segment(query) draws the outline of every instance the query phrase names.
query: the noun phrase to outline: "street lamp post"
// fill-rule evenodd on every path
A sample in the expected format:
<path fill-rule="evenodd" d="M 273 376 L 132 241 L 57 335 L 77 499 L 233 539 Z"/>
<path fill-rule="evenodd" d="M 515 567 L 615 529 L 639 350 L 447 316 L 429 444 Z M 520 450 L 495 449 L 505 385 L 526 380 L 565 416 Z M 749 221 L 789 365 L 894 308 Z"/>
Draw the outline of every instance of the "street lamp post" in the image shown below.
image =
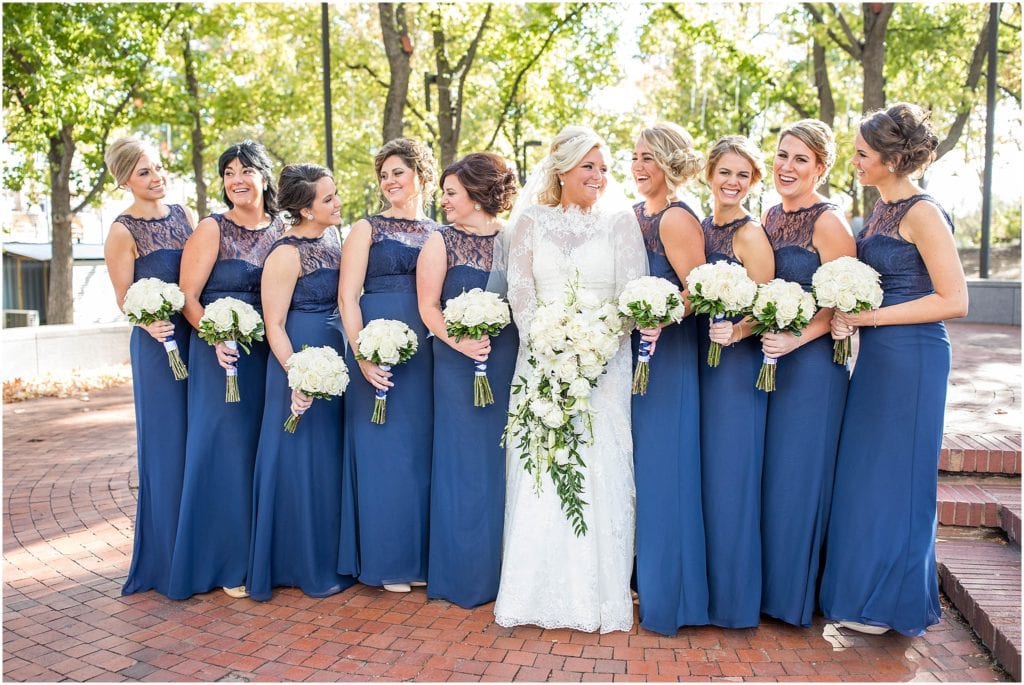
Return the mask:
<path fill-rule="evenodd" d="M 542 145 L 541 141 L 533 140 L 528 140 L 523 142 L 520 151 L 520 159 L 516 161 L 518 172 L 520 186 L 525 185 L 527 172 L 527 153 L 529 148 L 536 146 L 538 147 Z"/>

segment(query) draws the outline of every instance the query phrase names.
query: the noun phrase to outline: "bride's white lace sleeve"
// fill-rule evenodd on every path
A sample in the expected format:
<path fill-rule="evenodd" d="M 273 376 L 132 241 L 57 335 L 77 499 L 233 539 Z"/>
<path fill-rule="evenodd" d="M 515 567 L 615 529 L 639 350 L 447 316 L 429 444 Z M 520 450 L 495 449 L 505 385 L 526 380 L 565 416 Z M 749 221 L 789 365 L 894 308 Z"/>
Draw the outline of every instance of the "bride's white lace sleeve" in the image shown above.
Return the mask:
<path fill-rule="evenodd" d="M 529 333 L 529 328 L 537 303 L 534 275 L 534 243 L 535 219 L 525 212 L 518 218 L 513 230 L 510 243 L 508 247 L 507 264 L 508 299 L 521 340 L 526 340 Z"/>
<path fill-rule="evenodd" d="M 640 228 L 635 215 L 632 211 L 617 213 L 613 218 L 614 255 L 615 263 L 615 290 L 617 296 L 629 281 L 649 274 L 648 260 L 646 250 Z"/>

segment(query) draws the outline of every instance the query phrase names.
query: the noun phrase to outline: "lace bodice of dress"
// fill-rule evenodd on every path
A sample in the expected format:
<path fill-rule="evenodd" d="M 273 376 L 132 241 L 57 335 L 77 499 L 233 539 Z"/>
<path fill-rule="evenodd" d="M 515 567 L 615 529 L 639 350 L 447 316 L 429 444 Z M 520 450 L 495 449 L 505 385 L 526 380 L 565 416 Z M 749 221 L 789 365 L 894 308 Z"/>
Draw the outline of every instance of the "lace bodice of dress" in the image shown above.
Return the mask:
<path fill-rule="evenodd" d="M 127 214 L 120 215 L 114 220 L 125 226 L 134 240 L 138 254 L 134 266 L 134 281 L 149 277 L 157 278 L 166 282 L 178 282 L 181 254 L 185 243 L 192 232 L 185 210 L 180 205 L 168 205 L 169 211 L 168 216 L 157 219 L 147 219 L 134 217 Z"/>
<path fill-rule="evenodd" d="M 694 211 L 684 202 L 676 200 L 672 202 L 659 212 L 653 215 L 647 214 L 643 202 L 635 204 L 633 208 L 637 218 L 647 253 L 650 275 L 664 278 L 681 287 L 681 279 L 675 272 L 668 260 L 665 248 L 660 235 L 660 226 L 662 218 L 667 210 L 671 207 L 679 207 L 694 217 L 699 223 L 700 219 Z"/>
<path fill-rule="evenodd" d="M 447 257 L 447 265 L 449 269 L 458 266 L 468 266 L 484 272 L 490 272 L 493 263 L 495 238 L 498 234 L 484 235 L 476 235 L 461 230 L 453 226 L 446 226 L 442 231 Z"/>
<path fill-rule="evenodd" d="M 282 220 L 275 216 L 267 227 L 253 230 L 242 227 L 223 214 L 214 214 L 210 216 L 218 224 L 220 236 L 218 256 L 199 301 L 205 306 L 221 297 L 230 296 L 240 299 L 261 309 L 260 290 L 263 264 L 272 247 L 285 230 Z"/>
<path fill-rule="evenodd" d="M 305 238 L 294 236 L 283 236 L 274 245 L 272 251 L 280 246 L 289 245 L 298 249 L 302 273 L 296 282 L 291 302 L 290 309 L 300 311 L 331 311 L 337 306 L 338 282 L 341 252 L 340 240 L 336 229 L 330 226 L 320 238 Z"/>
<path fill-rule="evenodd" d="M 955 230 L 952 219 L 930 195 L 920 194 L 889 203 L 879 200 L 866 220 L 864 229 L 857 239 L 857 257 L 881 273 L 881 285 L 884 293 L 883 306 L 908 301 L 933 293 L 934 288 L 926 267 L 916 246 L 899 236 L 899 226 L 909 210 L 917 203 L 923 201 L 933 204 L 939 208 L 951 231 Z"/>
<path fill-rule="evenodd" d="M 799 283 L 809 292 L 813 274 L 821 264 L 820 257 L 813 246 L 814 224 L 826 211 L 839 209 L 836 205 L 826 202 L 819 202 L 811 206 L 791 211 L 785 211 L 780 203 L 768 209 L 765 217 L 764 228 L 775 254 L 775 274 L 777 278 Z"/>
<path fill-rule="evenodd" d="M 441 228 L 439 224 L 429 219 L 417 220 L 393 218 L 380 215 L 375 215 L 366 218 L 371 227 L 371 245 L 368 256 L 367 269 L 364 281 L 364 293 L 391 292 L 415 292 L 415 275 L 416 263 L 421 249 L 430 235 Z"/>
<path fill-rule="evenodd" d="M 538 302 L 553 302 L 564 297 L 567 284 L 577 279 L 580 289 L 602 299 L 614 299 L 628 281 L 648 273 L 646 253 L 635 215 L 632 211 L 620 211 L 611 213 L 583 212 L 577 209 L 534 205 L 523 212 L 513 230 L 508 267 L 508 297 L 517 324 L 525 341 L 532 313 Z"/>
<path fill-rule="evenodd" d="M 182 250 L 186 241 L 193 231 L 183 207 L 174 204 L 168 206 L 169 212 L 166 217 L 155 219 L 138 218 L 127 214 L 121 214 L 114 220 L 125 226 L 133 238 L 140 258 L 162 249 L 177 250 Z"/>
<path fill-rule="evenodd" d="M 705 244 L 705 259 L 710 263 L 725 260 L 735 263 L 740 264 L 740 260 L 736 257 L 733 247 L 733 241 L 736 231 L 745 224 L 754 220 L 748 214 L 735 220 L 720 226 L 713 223 L 713 216 L 706 217 L 701 223 Z"/>

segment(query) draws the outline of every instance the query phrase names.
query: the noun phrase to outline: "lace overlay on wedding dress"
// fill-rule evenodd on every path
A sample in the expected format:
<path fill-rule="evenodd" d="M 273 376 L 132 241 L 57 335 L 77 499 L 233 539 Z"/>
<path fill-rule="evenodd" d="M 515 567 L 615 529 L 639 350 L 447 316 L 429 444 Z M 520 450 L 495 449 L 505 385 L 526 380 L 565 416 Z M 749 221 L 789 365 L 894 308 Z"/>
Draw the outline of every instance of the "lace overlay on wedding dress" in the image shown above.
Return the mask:
<path fill-rule="evenodd" d="M 508 447 L 504 547 L 500 587 L 495 607 L 496 622 L 506 627 L 523 624 L 606 632 L 632 628 L 633 608 L 629 585 L 634 547 L 635 497 L 630 426 L 631 386 L 631 354 L 628 335 L 623 335 L 620 346 L 592 394 L 594 442 L 583 449 L 587 534 L 578 538 L 560 507 L 553 485 L 545 473 L 541 495 L 535 494 L 533 477 L 524 470 L 515 444 Z M 636 217 L 630 210 L 604 214 L 536 205 L 525 210 L 513 228 L 508 261 L 508 298 L 522 339 L 515 376 L 529 373 L 527 339 L 536 305 L 563 299 L 567 283 L 578 278 L 579 290 L 603 299 L 615 299 L 627 282 L 647 273 L 647 257 Z M 514 411 L 519 396 L 513 394 L 510 411 Z"/>

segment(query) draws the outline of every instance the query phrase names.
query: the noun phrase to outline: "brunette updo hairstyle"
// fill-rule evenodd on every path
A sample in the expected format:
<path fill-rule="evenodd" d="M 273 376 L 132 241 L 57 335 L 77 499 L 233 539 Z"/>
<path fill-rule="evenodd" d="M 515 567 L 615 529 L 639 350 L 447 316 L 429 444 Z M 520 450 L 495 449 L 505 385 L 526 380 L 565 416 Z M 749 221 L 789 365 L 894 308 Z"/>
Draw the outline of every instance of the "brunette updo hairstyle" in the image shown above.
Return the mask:
<path fill-rule="evenodd" d="M 250 139 L 246 139 L 229 147 L 223 152 L 218 161 L 218 174 L 223 181 L 225 171 L 227 166 L 236 159 L 244 166 L 258 170 L 264 181 L 263 199 L 264 211 L 271 216 L 278 215 L 277 196 L 277 190 L 271 168 L 271 161 L 267 152 L 263 145 Z M 228 196 L 226 187 L 222 187 L 222 197 L 229 208 L 233 208 L 233 203 Z"/>
<path fill-rule="evenodd" d="M 939 142 L 930 122 L 930 115 L 917 105 L 909 103 L 902 102 L 893 105 L 885 110 L 877 110 L 866 115 L 859 125 L 859 131 L 867 145 L 880 154 L 882 161 L 891 167 L 893 173 L 900 176 L 912 175 L 922 171 L 935 159 L 935 152 Z"/>
<path fill-rule="evenodd" d="M 609 156 L 606 143 L 595 131 L 588 127 L 570 125 L 563 128 L 550 143 L 548 156 L 544 163 L 546 176 L 537 195 L 537 201 L 541 204 L 554 207 L 561 203 L 561 187 L 559 175 L 567 172 L 578 166 L 584 157 L 594 148 L 600 148 Z"/>
<path fill-rule="evenodd" d="M 283 219 L 290 225 L 297 225 L 302 219 L 301 210 L 311 208 L 316 199 L 316 185 L 321 178 L 333 178 L 332 173 L 326 168 L 316 164 L 308 163 L 286 165 L 282 170 L 278 181 L 279 191 L 278 204 L 284 215 Z"/>
<path fill-rule="evenodd" d="M 725 154 L 732 153 L 741 156 L 749 162 L 752 168 L 751 183 L 751 188 L 755 187 L 764 177 L 765 169 L 762 151 L 754 143 L 744 136 L 736 135 L 720 137 L 709 150 L 705 172 L 705 178 L 710 183 L 717 165 Z"/>
<path fill-rule="evenodd" d="M 480 205 L 480 209 L 492 216 L 511 209 L 513 198 L 518 191 L 516 176 L 501 156 L 488 152 L 476 152 L 467 155 L 447 167 L 441 175 L 440 182 L 441 187 L 449 175 L 454 175 L 465 189 L 470 199 Z"/>
<path fill-rule="evenodd" d="M 143 154 L 148 154 L 153 162 L 160 162 L 160 157 L 154 147 L 136 136 L 130 136 L 117 140 L 108 147 L 104 155 L 104 161 L 119 187 L 126 184 L 139 160 Z"/>
<path fill-rule="evenodd" d="M 384 162 L 390 157 L 397 156 L 416 173 L 421 183 L 423 204 L 425 204 L 431 196 L 435 187 L 436 177 L 436 161 L 430 147 L 418 141 L 408 138 L 398 138 L 387 141 L 374 158 L 374 168 L 378 183 Z M 382 206 L 389 206 L 387 200 L 381 192 Z"/>
<path fill-rule="evenodd" d="M 665 175 L 666 181 L 670 194 L 674 194 L 677 189 L 691 179 L 697 176 L 704 168 L 704 157 L 695 149 L 692 137 L 682 127 L 670 122 L 659 122 L 641 131 L 638 137 L 645 142 L 653 154 L 656 163 Z"/>
<path fill-rule="evenodd" d="M 835 162 L 837 156 L 834 135 L 831 128 L 822 121 L 814 119 L 803 119 L 782 129 L 779 136 L 779 144 L 787 136 L 795 137 L 809 147 L 814 154 L 817 162 L 824 166 L 824 171 L 818 181 L 818 186 L 824 181 Z"/>

